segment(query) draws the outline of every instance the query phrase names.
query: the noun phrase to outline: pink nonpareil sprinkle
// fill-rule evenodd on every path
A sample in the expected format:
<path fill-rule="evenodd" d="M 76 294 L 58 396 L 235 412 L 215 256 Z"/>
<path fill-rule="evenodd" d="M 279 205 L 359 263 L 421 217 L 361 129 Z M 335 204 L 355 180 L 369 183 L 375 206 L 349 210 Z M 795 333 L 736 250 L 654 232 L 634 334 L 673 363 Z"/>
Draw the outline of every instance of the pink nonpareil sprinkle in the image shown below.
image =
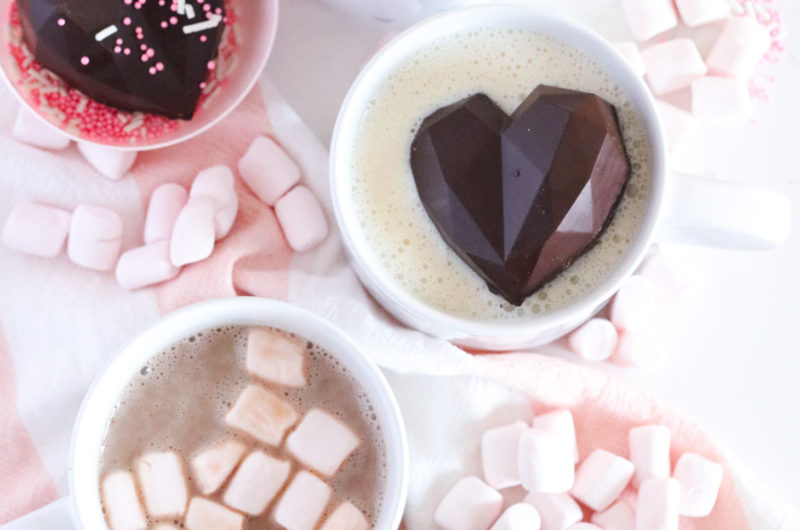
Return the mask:
<path fill-rule="evenodd" d="M 82 56 L 80 60 L 81 64 L 85 66 L 89 64 L 90 62 L 90 60 L 88 56 Z"/>

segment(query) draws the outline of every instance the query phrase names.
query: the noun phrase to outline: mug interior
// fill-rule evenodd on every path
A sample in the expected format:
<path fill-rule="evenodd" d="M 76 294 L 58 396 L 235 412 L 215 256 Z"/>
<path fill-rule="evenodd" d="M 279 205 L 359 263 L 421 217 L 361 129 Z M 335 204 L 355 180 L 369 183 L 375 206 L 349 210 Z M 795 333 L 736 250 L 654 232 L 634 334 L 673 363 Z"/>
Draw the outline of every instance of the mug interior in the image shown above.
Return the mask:
<path fill-rule="evenodd" d="M 120 393 L 148 360 L 174 343 L 195 333 L 214 327 L 233 325 L 250 325 L 271 326 L 297 334 L 321 346 L 338 359 L 361 385 L 374 406 L 380 422 L 386 449 L 387 478 L 382 509 L 376 523 L 376 528 L 398 528 L 405 504 L 408 481 L 408 452 L 405 431 L 399 408 L 385 378 L 353 341 L 326 321 L 304 310 L 282 302 L 264 299 L 243 297 L 199 303 L 177 311 L 165 317 L 131 343 L 115 358 L 95 381 L 84 399 L 73 434 L 70 463 L 70 486 L 80 524 L 87 529 L 107 529 L 101 507 L 99 465 L 101 448 L 107 424 L 112 415 Z"/>

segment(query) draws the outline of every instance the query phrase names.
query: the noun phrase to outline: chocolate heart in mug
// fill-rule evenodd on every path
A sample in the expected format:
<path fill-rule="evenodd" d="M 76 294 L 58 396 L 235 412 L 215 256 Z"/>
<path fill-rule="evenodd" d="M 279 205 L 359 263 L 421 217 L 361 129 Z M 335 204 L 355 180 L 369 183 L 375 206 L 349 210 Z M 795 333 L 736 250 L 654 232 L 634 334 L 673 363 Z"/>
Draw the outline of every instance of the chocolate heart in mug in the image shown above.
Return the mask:
<path fill-rule="evenodd" d="M 423 206 L 447 244 L 486 281 L 490 289 L 517 305 L 565 269 L 592 245 L 610 221 L 632 171 L 614 106 L 594 94 L 541 85 L 530 94 L 510 117 L 484 94 L 478 94 L 438 110 L 424 120 L 412 144 L 411 167 Z"/>
<path fill-rule="evenodd" d="M 199 3 L 182 0 L 17 0 L 25 41 L 39 64 L 57 74 L 72 86 L 98 101 L 122 110 L 147 112 L 175 119 L 191 119 L 202 92 L 201 86 L 213 65 L 225 25 L 225 8 L 223 0 L 209 0 Z"/>

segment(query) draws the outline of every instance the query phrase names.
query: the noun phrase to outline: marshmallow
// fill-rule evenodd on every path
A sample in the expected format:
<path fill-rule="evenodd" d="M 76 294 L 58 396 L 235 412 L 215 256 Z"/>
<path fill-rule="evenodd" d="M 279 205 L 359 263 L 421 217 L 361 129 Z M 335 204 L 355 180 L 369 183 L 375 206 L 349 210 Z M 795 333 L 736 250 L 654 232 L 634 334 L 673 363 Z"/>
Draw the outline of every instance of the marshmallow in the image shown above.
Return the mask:
<path fill-rule="evenodd" d="M 277 523 L 289 530 L 313 530 L 321 517 L 332 495 L 332 490 L 329 486 L 311 473 L 301 470 L 295 477 L 282 496 L 274 512 L 274 518 Z"/>
<path fill-rule="evenodd" d="M 139 458 L 136 464 L 136 469 L 138 481 L 148 514 L 152 517 L 180 517 L 185 513 L 188 500 L 188 493 L 186 479 L 181 459 L 177 454 L 170 452 L 152 453 Z"/>
<path fill-rule="evenodd" d="M 679 21 L 671 0 L 623 0 L 622 4 L 623 10 L 628 26 L 636 39 L 642 41 L 649 39 L 676 26 Z"/>
<path fill-rule="evenodd" d="M 136 248 L 127 251 L 120 256 L 115 272 L 118 283 L 125 289 L 133 290 L 167 281 L 177 276 L 180 272 L 180 268 L 175 266 L 171 263 L 169 253 L 170 245 L 169 241 L 164 240 L 149 245 Z"/>
<path fill-rule="evenodd" d="M 643 481 L 652 478 L 662 478 L 669 477 L 671 468 L 670 461 L 670 431 L 667 427 L 659 425 L 651 425 L 633 428 L 629 432 L 629 443 L 630 459 L 635 467 L 634 485 L 638 486 Z"/>
<path fill-rule="evenodd" d="M 723 466 L 695 453 L 685 453 L 679 459 L 673 472 L 673 477 L 680 485 L 680 503 L 679 514 L 691 517 L 704 517 L 710 514 L 716 502 L 723 476 Z"/>
<path fill-rule="evenodd" d="M 239 208 L 238 195 L 234 193 L 229 203 L 224 206 L 220 209 L 216 210 L 214 218 L 215 226 L 215 236 L 217 240 L 224 238 L 229 234 L 237 217 Z"/>
<path fill-rule="evenodd" d="M 594 513 L 591 518 L 591 522 L 599 526 L 604 530 L 635 530 L 636 520 L 635 512 L 626 500 L 620 500 L 604 511 Z"/>
<path fill-rule="evenodd" d="M 677 481 L 671 478 L 655 478 L 644 481 L 640 486 L 637 499 L 636 518 L 636 530 L 679 530 L 679 521 L 680 487 Z"/>
<path fill-rule="evenodd" d="M 350 502 L 344 502 L 334 511 L 319 530 L 369 530 L 371 527 L 369 522 L 361 511 Z"/>
<path fill-rule="evenodd" d="M 614 297 L 609 309 L 609 317 L 611 321 L 618 330 L 625 332 L 637 331 L 646 328 L 652 319 L 655 305 L 655 298 L 654 289 L 649 280 L 641 276 L 633 275 L 626 279 Z"/>
<path fill-rule="evenodd" d="M 503 497 L 499 492 L 490 487 L 477 477 L 471 476 L 462 479 L 454 485 L 446 495 L 437 508 L 434 515 L 434 520 L 437 526 L 446 530 L 487 530 L 495 521 L 502 511 Z"/>
<path fill-rule="evenodd" d="M 252 143 L 243 158 L 239 160 L 238 167 L 240 175 L 246 184 L 262 201 L 271 206 L 275 205 L 281 197 L 300 181 L 301 174 L 300 169 L 281 147 L 273 139 L 262 136 L 258 136 Z"/>
<path fill-rule="evenodd" d="M 563 432 L 555 432 L 539 429 L 529 429 L 521 434 L 519 449 L 519 467 L 522 486 L 528 491 L 533 492 L 559 493 L 568 491 L 573 485 L 574 479 L 574 447 L 569 435 Z"/>
<path fill-rule="evenodd" d="M 539 415 L 534 418 L 532 424 L 533 428 L 553 432 L 557 432 L 565 434 L 569 439 L 569 443 L 572 448 L 575 464 L 580 460 L 577 445 L 577 440 L 574 421 L 571 411 L 563 409 Z"/>
<path fill-rule="evenodd" d="M 69 229 L 71 216 L 70 212 L 60 209 L 33 203 L 25 203 L 14 207 L 3 229 L 2 238 L 4 244 L 8 247 L 19 252 L 31 255 L 50 258 L 59 255 L 63 250 Z"/>
<path fill-rule="evenodd" d="M 247 342 L 246 368 L 249 372 L 266 381 L 285 386 L 297 388 L 305 386 L 307 382 L 305 372 L 305 363 L 306 349 L 302 340 L 290 337 L 276 331 L 264 328 L 252 328 L 249 332 Z"/>
<path fill-rule="evenodd" d="M 540 530 L 541 526 L 541 517 L 536 508 L 529 504 L 525 503 L 518 503 L 509 507 L 490 529 L 493 530 Z"/>
<path fill-rule="evenodd" d="M 691 114 L 680 109 L 672 105 L 659 101 L 655 101 L 655 106 L 666 141 L 668 147 L 670 151 L 676 151 L 693 134 L 696 126 L 696 120 Z"/>
<path fill-rule="evenodd" d="M 215 224 L 215 240 L 223 239 L 230 232 L 238 211 L 238 199 L 234 184 L 234 175 L 228 167 L 223 165 L 218 165 L 206 169 L 197 174 L 190 191 L 190 197 L 204 197 L 213 201 L 215 208 L 214 220 Z"/>
<path fill-rule="evenodd" d="M 67 249 L 68 256 L 76 264 L 93 270 L 104 271 L 112 270 L 116 265 L 121 247 L 121 240 L 123 227 L 122 220 L 116 212 L 107 208 L 84 204 L 78 206 L 72 214 Z"/>
<path fill-rule="evenodd" d="M 61 150 L 66 148 L 70 143 L 70 138 L 61 132 L 53 125 L 46 124 L 44 119 L 38 116 L 26 107 L 21 107 L 18 113 L 12 131 L 12 135 L 15 139 L 33 146 L 53 150 Z"/>
<path fill-rule="evenodd" d="M 542 523 L 541 530 L 563 530 L 583 520 L 583 513 L 579 505 L 571 496 L 566 493 L 553 494 L 541 493 L 532 493 L 525 497 L 525 502 L 531 504 L 536 508 L 540 515 Z"/>
<path fill-rule="evenodd" d="M 299 462 L 328 477 L 332 477 L 339 469 L 348 456 L 357 448 L 360 443 L 358 436 L 349 429 L 349 427 L 336 418 L 321 409 L 312 409 L 305 416 L 295 431 L 288 436 L 286 446 L 289 451 Z"/>
<path fill-rule="evenodd" d="M 288 243 L 297 252 L 305 252 L 315 247 L 325 240 L 329 230 L 325 214 L 316 198 L 308 188 L 301 186 L 297 186 L 279 200 L 275 206 L 275 212 Z"/>
<path fill-rule="evenodd" d="M 635 471 L 634 465 L 630 461 L 603 449 L 595 449 L 580 465 L 575 476 L 575 482 L 570 494 L 575 498 L 595 511 L 603 511 L 616 501 L 630 481 Z"/>
<path fill-rule="evenodd" d="M 676 0 L 676 4 L 681 17 L 687 26 L 694 27 L 725 18 L 731 14 L 731 2 L 728 0 Z"/>
<path fill-rule="evenodd" d="M 287 480 L 291 469 L 291 463 L 273 458 L 260 451 L 255 451 L 244 460 L 239 467 L 225 492 L 223 499 L 226 505 L 237 510 L 253 516 L 261 515 L 283 487 Z"/>
<path fill-rule="evenodd" d="M 617 51 L 621 55 L 628 65 L 638 77 L 644 76 L 646 69 L 644 61 L 640 53 L 637 45 L 634 42 L 626 41 L 622 42 L 614 43 L 613 46 Z"/>
<path fill-rule="evenodd" d="M 157 187 L 151 196 L 145 220 L 144 237 L 145 244 L 149 244 L 164 240 L 169 240 L 172 234 L 176 219 L 188 200 L 188 193 L 184 187 L 174 183 L 168 183 Z"/>
<path fill-rule="evenodd" d="M 225 421 L 229 426 L 247 433 L 264 443 L 273 446 L 279 446 L 286 431 L 296 423 L 298 415 L 294 408 L 288 403 L 270 391 L 258 385 L 250 384 L 242 391 L 233 407 L 225 417 Z"/>
<path fill-rule="evenodd" d="M 702 77 L 693 81 L 691 86 L 692 92 L 692 113 L 699 118 L 709 120 L 727 122 L 734 121 L 745 121 L 751 118 L 753 114 L 753 107 L 747 83 L 743 80 L 719 77 Z"/>
<path fill-rule="evenodd" d="M 634 333 L 621 333 L 617 349 L 611 360 L 620 365 L 650 369 L 657 368 L 663 364 L 666 356 L 666 353 L 663 346 L 653 338 L 652 333 L 648 332 L 638 332 Z"/>
<path fill-rule="evenodd" d="M 643 50 L 642 54 L 646 67 L 646 78 L 654 94 L 663 95 L 689 86 L 693 80 L 706 74 L 707 68 L 700 55 L 694 42 L 687 38 L 679 38 L 660 43 Z"/>
<path fill-rule="evenodd" d="M 605 530 L 596 525 L 585 522 L 581 522 L 576 524 L 569 527 L 568 530 Z"/>
<path fill-rule="evenodd" d="M 149 527 L 138 498 L 132 474 L 128 472 L 115 472 L 108 475 L 102 480 L 101 491 L 105 511 L 110 530 L 144 530 Z"/>
<path fill-rule="evenodd" d="M 234 440 L 225 440 L 197 454 L 191 461 L 191 466 L 195 484 L 203 495 L 210 495 L 218 490 L 227 479 L 245 454 L 245 447 L 241 442 Z"/>
<path fill-rule="evenodd" d="M 155 525 L 154 530 L 178 530 L 178 528 L 172 525 L 168 524 L 160 524 L 156 526 Z"/>
<path fill-rule="evenodd" d="M 528 428 L 526 422 L 518 421 L 511 424 L 485 431 L 482 437 L 481 446 L 481 453 L 483 472 L 486 483 L 497 490 L 522 484 L 519 473 L 519 442 L 521 434 Z"/>
<path fill-rule="evenodd" d="M 741 17 L 733 17 L 728 20 L 720 36 L 713 46 L 707 58 L 707 63 L 711 74 L 733 77 L 746 78 L 750 77 L 766 52 L 770 49 L 772 42 L 769 30 L 751 17 L 743 16 Z"/>
<path fill-rule="evenodd" d="M 78 150 L 89 163 L 102 175 L 113 180 L 118 180 L 130 170 L 136 160 L 137 152 L 85 142 L 77 142 Z"/>
<path fill-rule="evenodd" d="M 609 320 L 601 318 L 593 318 L 569 335 L 568 340 L 568 344 L 574 353 L 588 360 L 596 361 L 608 359 L 616 350 L 618 339 L 618 333 L 615 327 Z"/>
<path fill-rule="evenodd" d="M 191 197 L 176 219 L 170 243 L 170 260 L 177 267 L 201 261 L 209 257 L 213 251 L 215 239 L 215 211 L 213 201 L 205 197 Z"/>
<path fill-rule="evenodd" d="M 194 497 L 190 502 L 185 521 L 185 526 L 187 530 L 243 530 L 245 522 L 244 516 L 214 502 L 198 497 Z"/>

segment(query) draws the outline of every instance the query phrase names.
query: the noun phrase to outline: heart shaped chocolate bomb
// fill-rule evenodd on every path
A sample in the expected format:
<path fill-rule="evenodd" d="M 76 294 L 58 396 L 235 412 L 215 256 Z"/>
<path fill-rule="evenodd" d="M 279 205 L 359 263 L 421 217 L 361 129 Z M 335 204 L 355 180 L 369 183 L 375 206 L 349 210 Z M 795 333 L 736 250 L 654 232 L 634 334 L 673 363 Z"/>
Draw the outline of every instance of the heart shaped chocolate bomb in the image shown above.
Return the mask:
<path fill-rule="evenodd" d="M 411 166 L 418 191 L 424 207 L 447 244 L 486 281 L 492 291 L 517 305 L 569 266 L 573 260 L 586 251 L 608 224 L 630 176 L 631 168 L 614 107 L 594 94 L 541 85 L 532 92 L 510 117 L 484 94 L 478 94 L 438 110 L 424 120 L 412 144 Z"/>
<path fill-rule="evenodd" d="M 39 63 L 91 98 L 121 110 L 146 112 L 174 118 L 191 119 L 202 92 L 201 84 L 206 78 L 215 58 L 225 25 L 225 8 L 223 0 L 17 0 L 25 41 Z"/>

